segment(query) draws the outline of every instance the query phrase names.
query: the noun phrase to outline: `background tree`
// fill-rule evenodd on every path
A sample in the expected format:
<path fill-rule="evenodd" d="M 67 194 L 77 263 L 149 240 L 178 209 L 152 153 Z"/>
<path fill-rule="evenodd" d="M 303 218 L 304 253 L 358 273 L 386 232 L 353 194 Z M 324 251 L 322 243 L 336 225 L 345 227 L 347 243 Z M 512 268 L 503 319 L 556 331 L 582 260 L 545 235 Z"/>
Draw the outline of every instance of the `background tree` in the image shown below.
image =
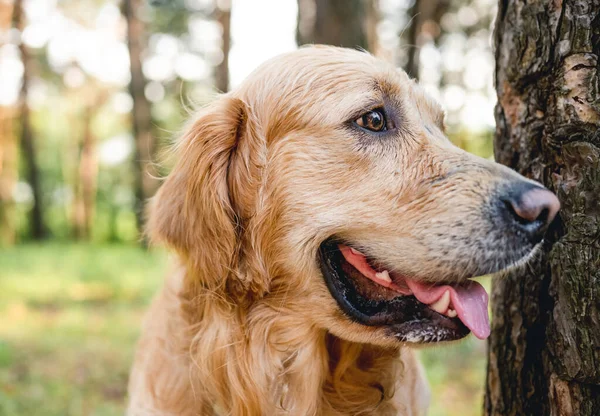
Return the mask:
<path fill-rule="evenodd" d="M 82 97 L 79 101 L 85 103 L 79 112 L 80 126 L 80 137 L 77 137 L 76 149 L 77 159 L 76 171 L 73 175 L 73 208 L 72 212 L 73 232 L 74 239 L 89 240 L 92 236 L 93 224 L 96 207 L 96 200 L 98 171 L 97 138 L 93 128 L 93 122 L 98 108 L 101 108 L 107 99 L 107 91 L 104 91 L 92 81 L 79 92 Z"/>
<path fill-rule="evenodd" d="M 419 78 L 419 52 L 424 43 L 429 40 L 436 43 L 441 34 L 440 21 L 448 10 L 450 5 L 449 0 L 432 1 L 420 0 L 415 0 L 408 12 L 411 18 L 408 29 L 402 32 L 406 34 L 406 40 L 407 44 L 403 45 L 407 50 L 408 59 L 404 68 L 411 77 L 417 79 Z"/>
<path fill-rule="evenodd" d="M 131 77 L 129 89 L 133 102 L 132 122 L 135 146 L 134 156 L 135 194 L 135 213 L 138 230 L 143 229 L 144 217 L 144 204 L 154 193 L 158 185 L 152 166 L 154 159 L 156 145 L 152 132 L 152 121 L 149 101 L 145 95 L 146 81 L 142 69 L 142 53 L 144 49 L 144 42 L 146 35 L 143 22 L 138 15 L 143 4 L 141 0 L 124 0 L 123 10 L 127 25 L 127 43 L 129 52 Z"/>
<path fill-rule="evenodd" d="M 220 24 L 222 32 L 221 39 L 222 59 L 215 69 L 215 86 L 219 92 L 227 92 L 229 88 L 229 56 L 231 44 L 231 0 L 222 0 L 216 2 L 216 20 Z"/>
<path fill-rule="evenodd" d="M 369 23 L 374 24 L 369 18 L 372 14 L 373 0 L 298 0 L 298 15 L 297 38 L 298 44 L 328 44 L 352 48 L 362 48 L 368 50 L 373 41 L 369 42 L 368 33 L 375 33 L 367 27 Z"/>
<path fill-rule="evenodd" d="M 597 415 L 600 408 L 600 338 L 599 323 L 600 275 L 600 67 L 600 0 L 566 0 L 562 2 L 534 2 L 511 0 L 500 1 L 495 36 L 496 55 L 497 123 L 495 150 L 497 160 L 529 177 L 540 181 L 558 194 L 562 204 L 559 220 L 547 239 L 548 243 L 533 266 L 511 273 L 507 278 L 495 280 L 492 297 L 493 323 L 490 341 L 485 409 L 487 415 Z"/>
<path fill-rule="evenodd" d="M 16 141 L 13 121 L 15 110 L 14 106 L 8 105 L 0 105 L 0 246 L 5 246 L 14 243 L 16 237 L 15 222 L 14 218 L 15 214 L 15 207 L 13 193 L 16 182 L 17 174 L 17 156 Z M 0 2 L 0 32 L 5 33 L 12 27 L 13 3 Z"/>
<path fill-rule="evenodd" d="M 19 100 L 20 114 L 20 144 L 24 165 L 25 176 L 32 192 L 33 200 L 33 205 L 29 214 L 30 232 L 31 239 L 40 240 L 46 236 L 46 227 L 44 223 L 42 192 L 37 158 L 36 145 L 34 141 L 34 134 L 32 129 L 28 99 L 28 95 L 31 72 L 31 66 L 33 61 L 30 58 L 28 49 L 22 39 L 19 45 L 19 49 L 23 66 L 22 81 Z M 15 0 L 13 16 L 13 25 L 20 30 L 21 36 L 26 24 L 25 22 L 26 18 L 24 9 L 23 0 Z"/>

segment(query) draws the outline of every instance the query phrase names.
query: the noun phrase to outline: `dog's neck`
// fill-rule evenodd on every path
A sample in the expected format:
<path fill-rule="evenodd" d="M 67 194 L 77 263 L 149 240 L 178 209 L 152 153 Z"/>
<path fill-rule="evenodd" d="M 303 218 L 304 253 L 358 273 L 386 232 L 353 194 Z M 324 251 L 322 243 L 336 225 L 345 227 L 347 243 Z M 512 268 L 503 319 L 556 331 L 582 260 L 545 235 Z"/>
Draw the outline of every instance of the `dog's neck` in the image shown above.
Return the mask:
<path fill-rule="evenodd" d="M 396 414 L 390 399 L 394 393 L 394 385 L 400 364 L 398 350 L 348 342 L 315 327 L 297 316 L 276 310 L 259 302 L 249 311 L 242 310 L 225 299 L 210 293 L 202 293 L 202 289 L 195 288 L 193 292 L 183 293 L 180 297 L 183 316 L 189 327 L 186 333 L 192 384 L 199 409 L 217 403 L 216 413 L 243 415 L 272 414 L 340 415 L 345 414 Z"/>

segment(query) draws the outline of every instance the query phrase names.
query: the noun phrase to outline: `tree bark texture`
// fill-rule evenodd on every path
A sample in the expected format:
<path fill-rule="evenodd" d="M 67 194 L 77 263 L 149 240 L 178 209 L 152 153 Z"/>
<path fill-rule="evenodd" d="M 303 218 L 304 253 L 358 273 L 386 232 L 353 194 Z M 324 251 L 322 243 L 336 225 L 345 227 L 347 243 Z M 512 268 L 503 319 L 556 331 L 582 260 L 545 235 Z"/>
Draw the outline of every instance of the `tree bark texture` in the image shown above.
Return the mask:
<path fill-rule="evenodd" d="M 523 0 L 500 0 L 495 32 L 497 106 L 495 152 L 498 161 L 544 184 L 557 193 L 563 207 L 540 256 L 529 266 L 510 273 L 507 277 L 495 279 L 492 294 L 493 325 L 490 339 L 485 408 L 486 415 L 600 415 L 600 409 L 600 75 L 600 0 L 527 1 Z"/>
<path fill-rule="evenodd" d="M 216 13 L 217 13 L 217 20 L 220 24 L 222 28 L 222 46 L 223 58 L 220 64 L 217 66 L 215 76 L 215 87 L 221 92 L 227 92 L 229 88 L 229 56 L 231 44 L 231 33 L 230 29 L 231 17 L 231 2 L 223 2 L 223 5 L 218 5 Z"/>
<path fill-rule="evenodd" d="M 142 4 L 142 0 L 124 0 L 123 9 L 127 24 L 127 36 L 130 61 L 131 80 L 129 86 L 130 93 L 133 99 L 133 109 L 132 120 L 135 143 L 134 162 L 135 186 L 135 210 L 138 230 L 142 231 L 144 220 L 144 205 L 146 200 L 152 196 L 158 187 L 158 183 L 153 172 L 153 159 L 156 145 L 152 133 L 151 110 L 150 104 L 145 95 L 146 81 L 142 71 L 142 60 L 143 44 L 145 37 L 145 29 L 144 24 L 139 18 L 137 13 Z"/>
<path fill-rule="evenodd" d="M 367 19 L 369 15 L 369 3 L 374 0 L 298 0 L 298 16 L 297 39 L 299 45 L 306 44 L 327 44 L 352 48 L 361 48 L 367 50 L 369 46 Z"/>
<path fill-rule="evenodd" d="M 43 204 L 39 172 L 36 151 L 30 117 L 30 111 L 27 100 L 30 80 L 31 62 L 27 48 L 22 41 L 18 44 L 23 66 L 22 84 L 19 98 L 20 112 L 20 144 L 22 156 L 25 162 L 24 173 L 25 171 L 25 178 L 31 188 L 33 197 L 33 205 L 29 215 L 30 232 L 31 236 L 34 240 L 40 240 L 45 238 L 47 231 L 44 223 L 43 212 Z M 16 0 L 14 6 L 14 15 L 13 13 L 14 24 L 22 33 L 25 26 L 25 17 L 23 0 Z"/>

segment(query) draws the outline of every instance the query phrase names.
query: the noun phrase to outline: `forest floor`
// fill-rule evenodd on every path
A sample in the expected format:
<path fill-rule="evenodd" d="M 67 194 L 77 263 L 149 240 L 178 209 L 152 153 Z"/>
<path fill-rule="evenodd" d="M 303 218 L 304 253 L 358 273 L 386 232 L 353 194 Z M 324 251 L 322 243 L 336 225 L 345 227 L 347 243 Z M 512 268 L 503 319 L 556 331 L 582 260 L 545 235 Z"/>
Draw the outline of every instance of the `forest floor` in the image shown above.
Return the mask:
<path fill-rule="evenodd" d="M 40 245 L 28 244 L 0 250 L 0 416 L 95 416 L 122 415 L 125 408 L 127 377 L 143 315 L 154 293 L 160 285 L 167 265 L 167 254 L 158 250 L 146 251 L 132 246 L 114 245 L 46 243 Z M 429 416 L 473 416 L 482 414 L 482 399 L 485 371 L 485 343 L 470 337 L 462 342 L 422 350 L 421 354 L 432 388 L 432 406 Z"/>

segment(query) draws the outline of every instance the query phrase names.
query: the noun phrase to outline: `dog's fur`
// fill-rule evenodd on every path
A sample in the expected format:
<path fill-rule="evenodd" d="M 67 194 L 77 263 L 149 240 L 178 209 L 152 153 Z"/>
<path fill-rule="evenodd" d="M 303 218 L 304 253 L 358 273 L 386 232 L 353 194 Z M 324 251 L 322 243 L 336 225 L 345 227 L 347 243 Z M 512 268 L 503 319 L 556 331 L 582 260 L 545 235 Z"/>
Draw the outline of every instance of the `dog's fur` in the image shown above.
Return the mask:
<path fill-rule="evenodd" d="M 508 258 L 494 227 L 481 212 L 499 182 L 517 175 L 493 163 L 468 154 L 452 146 L 443 134 L 443 111 L 406 74 L 362 52 L 330 47 L 309 47 L 271 60 L 254 72 L 239 89 L 222 96 L 195 116 L 177 146 L 178 162 L 151 204 L 148 228 L 153 240 L 163 242 L 177 251 L 178 261 L 147 317 L 131 376 L 129 415 L 424 415 L 429 393 L 420 368 L 411 352 L 381 328 L 357 324 L 343 313 L 327 289 L 317 263 L 317 252 L 322 241 L 334 235 L 356 242 L 404 273 L 430 281 L 457 281 L 503 267 L 526 252 L 525 248 Z M 367 111 L 383 104 L 393 108 L 398 126 L 387 136 L 376 137 L 347 124 Z"/>

